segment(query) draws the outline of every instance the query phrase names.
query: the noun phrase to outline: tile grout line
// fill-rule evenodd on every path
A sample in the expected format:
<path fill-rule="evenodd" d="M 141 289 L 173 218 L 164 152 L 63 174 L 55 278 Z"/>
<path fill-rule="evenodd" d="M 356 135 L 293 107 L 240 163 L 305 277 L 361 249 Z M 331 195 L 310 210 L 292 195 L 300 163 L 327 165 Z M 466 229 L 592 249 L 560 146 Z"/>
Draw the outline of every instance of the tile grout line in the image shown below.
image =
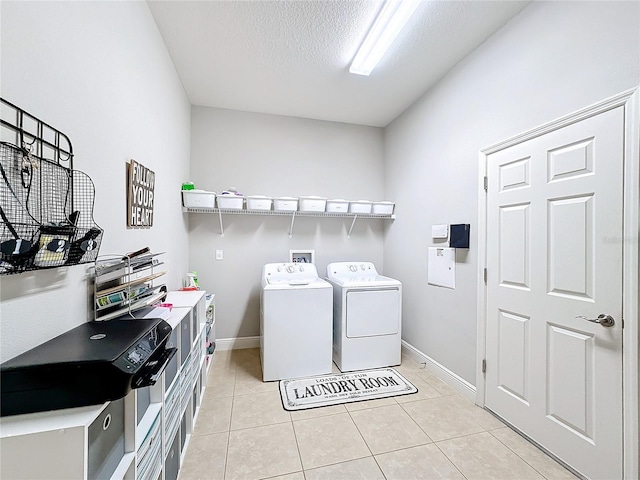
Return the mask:
<path fill-rule="evenodd" d="M 398 403 L 400 404 L 399 405 L 402 409 L 409 417 L 420 429 L 427 437 L 432 442 L 430 443 L 435 443 L 435 442 L 428 433 L 411 415 L 404 407 L 403 404 Z M 415 403 L 413 402 L 406 402 L 409 403 Z"/>
<path fill-rule="evenodd" d="M 350 411 L 345 407 L 350 418 L 356 428 L 358 432 L 365 444 L 378 468 L 382 475 L 386 480 L 387 478 L 377 460 L 364 436 L 360 430 L 356 422 L 353 418 Z M 361 458 L 367 458 L 366 456 Z M 360 410 L 354 410 L 357 411 L 362 411 Z M 381 408 L 381 406 L 376 408 Z M 345 462 L 340 462 L 343 463 Z"/>
<path fill-rule="evenodd" d="M 230 438 L 231 430 L 231 425 L 233 416 L 233 412 L 235 401 L 235 388 L 237 371 L 237 367 L 234 368 L 233 381 L 234 383 L 233 388 L 233 392 L 231 404 L 231 410 L 229 420 L 227 435 L 227 446 L 225 455 L 225 459 L 223 475 L 223 479 L 226 480 L 229 455 Z"/>
<path fill-rule="evenodd" d="M 489 433 L 504 446 L 515 455 L 528 465 L 534 470 L 538 473 L 544 478 L 547 479 L 547 477 L 541 472 L 532 465 L 524 458 L 499 438 L 494 435 L 489 431 L 488 433 Z M 506 426 L 505 424 L 505 428 L 509 428 Z"/>
<path fill-rule="evenodd" d="M 464 478 L 468 480 L 468 478 L 454 462 L 450 457 L 446 455 L 446 454 L 440 447 L 437 442 L 432 443 L 436 446 L 441 453 L 454 467 L 462 476 Z"/>
<path fill-rule="evenodd" d="M 545 479 L 550 480 L 547 476 L 523 457 L 516 451 L 498 437 L 492 434 L 492 430 L 487 432 L 492 435 L 492 436 L 524 462 L 528 465 Z M 538 451 L 542 453 L 549 459 L 555 462 L 559 466 L 566 470 L 570 474 L 575 476 L 572 472 L 567 469 L 561 464 L 559 463 L 545 452 L 529 442 L 529 444 L 533 447 Z M 506 428 L 512 431 L 508 425 L 506 425 L 502 428 Z M 498 428 L 493 430 L 499 430 Z M 580 479 L 577 476 L 576 479 Z"/>
<path fill-rule="evenodd" d="M 295 440 L 301 467 L 301 469 L 304 479 L 306 480 L 306 477 L 304 465 L 301 454 L 300 450 L 300 446 L 298 440 L 294 423 L 293 418 L 290 412 L 288 412 L 290 417 L 291 426 L 293 431 L 294 437 Z"/>
<path fill-rule="evenodd" d="M 370 448 L 359 429 L 357 425 L 351 416 L 349 411 L 344 411 L 346 412 L 342 412 L 329 415 L 326 415 L 319 417 L 306 418 L 294 421 L 293 423 L 298 422 L 310 421 L 315 420 L 319 418 L 325 418 L 333 416 L 348 414 L 350 418 L 357 430 L 365 444 L 371 455 L 367 456 L 359 457 L 348 460 L 339 461 L 337 462 L 310 468 L 309 469 L 305 469 L 303 464 L 303 473 L 310 470 L 314 470 L 342 464 L 371 457 L 375 457 Z M 294 427 L 294 433 L 295 431 L 295 425 Z M 296 443 L 297 441 L 297 435 L 296 437 Z"/>
<path fill-rule="evenodd" d="M 301 470 L 300 471 L 305 479 L 304 469 L 298 443 L 297 438 L 293 424 L 293 420 L 290 412 L 286 412 L 289 414 L 289 418 L 287 421 L 265 424 L 267 425 L 260 425 L 232 430 L 233 432 L 265 427 L 276 425 L 282 425 L 290 422 L 296 444 L 296 448 L 298 452 L 298 456 L 300 463 Z M 234 388 L 233 401 L 234 405 L 236 396 L 240 397 L 253 395 L 255 394 L 249 393 L 236 393 L 237 382 L 234 382 Z M 266 477 L 257 477 L 260 479 L 276 478 L 284 475 L 288 475 L 297 473 L 298 471 Z M 271 392 L 267 391 L 261 393 L 265 393 L 269 394 Z M 260 367 L 260 361 L 258 358 L 258 364 Z M 236 366 L 236 376 L 237 374 L 237 364 Z M 230 420 L 230 430 L 231 428 L 231 418 Z M 233 408 L 232 410 L 232 416 L 233 414 Z"/>

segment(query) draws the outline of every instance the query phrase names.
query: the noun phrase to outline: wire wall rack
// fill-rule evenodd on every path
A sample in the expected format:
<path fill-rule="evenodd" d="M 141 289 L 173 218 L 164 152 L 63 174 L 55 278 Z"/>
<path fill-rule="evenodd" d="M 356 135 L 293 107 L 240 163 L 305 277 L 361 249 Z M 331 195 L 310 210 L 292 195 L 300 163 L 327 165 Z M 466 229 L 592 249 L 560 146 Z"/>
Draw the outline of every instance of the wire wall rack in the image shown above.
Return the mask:
<path fill-rule="evenodd" d="M 395 220 L 395 214 L 373 214 L 355 213 L 313 212 L 289 211 L 263 210 L 233 209 L 207 208 L 198 207 L 183 207 L 183 212 L 192 213 L 217 214 L 219 219 L 221 236 L 224 237 L 224 227 L 222 217 L 227 214 L 236 215 L 275 216 L 291 216 L 291 222 L 289 232 L 289 238 L 292 238 L 293 234 L 294 225 L 296 217 L 336 218 L 346 218 L 352 220 L 347 236 L 350 237 L 357 219 L 388 219 Z"/>
<path fill-rule="evenodd" d="M 151 253 L 148 247 L 140 251 L 125 255 L 102 255 L 97 258 L 95 265 L 94 306 L 95 320 L 105 321 L 127 315 L 134 317 L 133 312 L 144 308 L 151 307 L 165 300 L 167 293 L 167 286 L 162 283 L 158 284 L 154 281 L 168 272 L 159 268 L 164 264 L 157 257 L 165 252 Z"/>
<path fill-rule="evenodd" d="M 93 262 L 97 257 L 104 231 L 94 222 L 93 215 L 95 188 L 93 182 L 85 173 L 73 169 L 73 149 L 68 136 L 4 99 L 0 97 L 0 218 L 0 275 Z"/>

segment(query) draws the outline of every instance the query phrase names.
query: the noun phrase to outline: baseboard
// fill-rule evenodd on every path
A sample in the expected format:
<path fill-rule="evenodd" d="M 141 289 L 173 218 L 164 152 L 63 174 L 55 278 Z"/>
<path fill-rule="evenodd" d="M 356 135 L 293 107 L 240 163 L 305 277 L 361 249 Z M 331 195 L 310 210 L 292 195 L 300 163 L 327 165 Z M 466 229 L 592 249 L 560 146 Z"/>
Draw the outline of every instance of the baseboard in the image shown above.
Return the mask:
<path fill-rule="evenodd" d="M 221 339 L 215 339 L 215 349 L 218 351 L 238 349 L 259 348 L 260 346 L 260 336 L 255 336 L 251 337 L 241 337 Z"/>
<path fill-rule="evenodd" d="M 425 368 L 457 391 L 467 399 L 475 403 L 476 397 L 476 387 L 411 345 L 402 339 L 402 352 L 420 364 L 425 364 Z"/>

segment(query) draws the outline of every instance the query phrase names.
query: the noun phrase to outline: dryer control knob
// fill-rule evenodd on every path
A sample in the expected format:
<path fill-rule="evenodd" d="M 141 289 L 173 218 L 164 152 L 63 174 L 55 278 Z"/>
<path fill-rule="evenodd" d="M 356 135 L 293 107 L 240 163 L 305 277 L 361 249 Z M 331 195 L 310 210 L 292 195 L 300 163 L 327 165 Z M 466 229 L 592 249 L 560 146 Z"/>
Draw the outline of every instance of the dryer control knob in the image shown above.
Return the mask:
<path fill-rule="evenodd" d="M 295 269 L 296 268 L 292 266 L 288 266 L 287 268 L 287 272 L 290 273 L 294 273 Z"/>
<path fill-rule="evenodd" d="M 360 268 L 362 269 L 360 270 L 365 270 L 366 268 L 364 264 L 361 264 Z"/>
<path fill-rule="evenodd" d="M 356 272 L 357 270 L 357 266 L 355 265 L 349 265 L 349 270 L 353 272 Z"/>

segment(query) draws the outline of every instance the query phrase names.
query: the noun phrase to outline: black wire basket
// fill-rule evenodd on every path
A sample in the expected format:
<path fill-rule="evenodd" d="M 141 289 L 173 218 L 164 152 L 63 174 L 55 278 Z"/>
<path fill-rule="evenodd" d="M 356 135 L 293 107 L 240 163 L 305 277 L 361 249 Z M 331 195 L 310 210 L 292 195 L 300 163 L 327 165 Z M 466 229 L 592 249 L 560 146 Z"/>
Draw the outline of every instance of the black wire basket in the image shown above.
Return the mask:
<path fill-rule="evenodd" d="M 2 103 L 2 126 L 3 140 L 14 136 L 15 143 L 4 141 L 0 142 L 0 216 L 2 220 L 0 227 L 0 274 L 20 273 L 25 271 L 94 262 L 97 257 L 104 231 L 93 221 L 93 210 L 95 191 L 94 184 L 86 174 L 72 168 L 73 155 L 70 142 L 65 135 L 4 100 L 0 99 Z"/>

